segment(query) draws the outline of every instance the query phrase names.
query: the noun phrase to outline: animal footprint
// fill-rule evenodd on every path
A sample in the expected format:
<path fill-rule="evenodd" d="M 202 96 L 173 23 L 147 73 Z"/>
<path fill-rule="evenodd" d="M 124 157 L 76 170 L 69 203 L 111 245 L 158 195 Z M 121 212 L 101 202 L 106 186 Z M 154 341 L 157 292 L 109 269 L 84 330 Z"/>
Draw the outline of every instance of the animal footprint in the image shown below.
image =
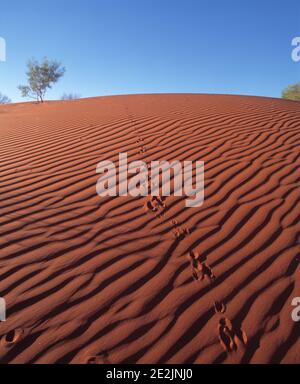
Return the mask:
<path fill-rule="evenodd" d="M 215 276 L 211 268 L 204 262 L 202 262 L 198 259 L 192 259 L 191 263 L 192 265 L 192 274 L 195 280 L 199 280 L 199 278 L 202 282 L 205 278 L 208 278 L 210 282 L 214 281 L 216 277 Z"/>
<path fill-rule="evenodd" d="M 186 235 L 190 235 L 191 232 L 189 228 L 188 227 L 184 227 L 186 228 L 183 228 L 183 230 Z"/>
<path fill-rule="evenodd" d="M 13 346 L 22 339 L 24 335 L 24 331 L 22 329 L 18 328 L 19 329 L 12 330 L 2 337 L 1 341 L 1 345 L 7 348 L 9 348 Z"/>
<path fill-rule="evenodd" d="M 234 339 L 235 337 L 235 341 L 238 345 L 241 341 L 242 345 L 246 346 L 248 342 L 248 338 L 246 332 L 240 328 L 236 328 L 235 330 L 235 334 Z"/>
<path fill-rule="evenodd" d="M 152 201 L 147 201 L 144 206 L 146 211 L 148 211 L 157 212 L 158 208 L 158 207 L 153 204 Z"/>
<path fill-rule="evenodd" d="M 158 205 L 162 207 L 162 208 L 166 208 L 166 205 L 163 200 L 162 197 L 158 196 L 155 196 L 151 199 L 154 201 L 158 203 Z"/>
<path fill-rule="evenodd" d="M 149 211 L 156 212 L 160 211 L 160 216 L 162 216 L 162 209 L 166 208 L 166 205 L 163 200 L 160 196 L 155 196 L 153 197 L 145 203 L 145 207 L 146 211 Z"/>
<path fill-rule="evenodd" d="M 147 152 L 146 149 L 142 147 L 140 151 L 139 150 L 139 154 L 143 154 Z"/>
<path fill-rule="evenodd" d="M 176 239 L 180 239 L 180 240 L 184 238 L 185 236 L 185 235 L 180 229 L 177 229 L 173 230 L 173 233 Z"/>
<path fill-rule="evenodd" d="M 234 326 L 232 322 L 229 319 L 225 318 L 221 318 L 218 327 L 219 336 L 219 340 L 221 345 L 226 352 L 232 352 L 237 350 L 239 344 L 246 345 L 248 341 L 246 333 L 240 328 Z"/>
<path fill-rule="evenodd" d="M 199 266 L 199 263 L 201 263 L 200 254 L 197 252 L 193 250 L 191 250 L 188 255 L 188 258 L 191 264 L 192 272 L 193 279 L 197 281 L 199 280 L 198 270 Z M 205 261 L 205 258 L 204 260 L 201 261 Z"/>
<path fill-rule="evenodd" d="M 171 223 L 174 227 L 172 231 L 174 235 L 177 239 L 182 239 L 186 236 L 190 234 L 190 232 L 189 228 L 182 227 L 180 226 L 178 221 L 176 220 L 172 220 Z"/>
<path fill-rule="evenodd" d="M 203 263 L 199 263 L 198 268 L 199 271 L 201 276 L 201 280 L 204 280 L 206 277 L 211 281 L 215 280 L 215 275 L 214 275 L 212 270 L 204 261 Z"/>
<path fill-rule="evenodd" d="M 233 327 L 231 321 L 226 318 L 222 318 L 219 323 L 218 328 L 219 336 L 219 340 L 221 345 L 226 352 L 231 352 L 237 349 L 237 347 L 234 340 L 234 336 Z"/>
<path fill-rule="evenodd" d="M 190 254 L 188 256 L 189 260 L 193 261 L 192 260 L 204 261 L 207 259 L 203 258 L 201 260 L 200 254 L 199 252 L 192 250 L 188 253 Z"/>
<path fill-rule="evenodd" d="M 109 362 L 107 353 L 103 353 L 103 354 L 96 356 L 89 356 L 85 359 L 84 364 L 95 365 L 111 364 Z"/>
<path fill-rule="evenodd" d="M 226 305 L 222 302 L 216 301 L 214 304 L 214 308 L 216 313 L 223 313 L 221 314 L 225 313 L 227 308 L 226 309 Z"/>

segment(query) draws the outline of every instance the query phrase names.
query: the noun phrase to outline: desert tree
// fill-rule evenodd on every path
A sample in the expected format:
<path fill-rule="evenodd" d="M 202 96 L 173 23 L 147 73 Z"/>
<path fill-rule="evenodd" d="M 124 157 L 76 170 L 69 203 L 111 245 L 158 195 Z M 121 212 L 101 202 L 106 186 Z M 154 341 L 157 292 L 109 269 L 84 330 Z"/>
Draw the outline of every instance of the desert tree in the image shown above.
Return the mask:
<path fill-rule="evenodd" d="M 300 101 L 300 82 L 297 83 L 289 86 L 283 90 L 282 94 L 282 98 L 292 100 L 296 100 Z"/>
<path fill-rule="evenodd" d="M 43 102 L 47 90 L 52 88 L 52 85 L 56 83 L 65 73 L 65 68 L 61 66 L 60 62 L 49 60 L 48 58 L 44 58 L 41 62 L 33 59 L 28 62 L 27 67 L 27 73 L 28 85 L 20 85 L 18 88 L 21 92 L 22 97 L 26 97 L 35 99 L 39 102 Z"/>
<path fill-rule="evenodd" d="M 73 100 L 80 99 L 81 96 L 79 94 L 73 93 L 64 93 L 61 98 L 61 100 Z"/>
<path fill-rule="evenodd" d="M 4 95 L 0 92 L 0 104 L 7 104 L 11 103 L 11 101 L 8 97 Z"/>

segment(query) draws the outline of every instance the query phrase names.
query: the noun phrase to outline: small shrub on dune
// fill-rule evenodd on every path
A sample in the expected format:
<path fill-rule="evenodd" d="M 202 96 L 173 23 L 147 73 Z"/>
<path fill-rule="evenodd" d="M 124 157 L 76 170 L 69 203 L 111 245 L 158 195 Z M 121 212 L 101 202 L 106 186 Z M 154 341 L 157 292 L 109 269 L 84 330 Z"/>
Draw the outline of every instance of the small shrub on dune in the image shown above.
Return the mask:
<path fill-rule="evenodd" d="M 288 86 L 282 93 L 282 98 L 292 100 L 300 101 L 300 82 L 296 83 L 296 84 Z"/>
<path fill-rule="evenodd" d="M 1 93 L 0 94 L 0 104 L 7 104 L 11 103 L 11 100 L 6 96 Z"/>
<path fill-rule="evenodd" d="M 80 99 L 81 96 L 75 93 L 64 93 L 62 97 L 61 96 L 61 100 L 73 100 Z"/>

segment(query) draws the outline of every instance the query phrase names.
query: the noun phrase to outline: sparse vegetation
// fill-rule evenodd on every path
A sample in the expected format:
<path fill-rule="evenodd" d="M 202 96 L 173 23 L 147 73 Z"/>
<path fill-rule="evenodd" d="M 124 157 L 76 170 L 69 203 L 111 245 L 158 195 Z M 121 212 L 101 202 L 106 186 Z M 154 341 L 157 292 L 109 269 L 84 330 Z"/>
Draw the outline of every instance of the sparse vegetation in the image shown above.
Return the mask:
<path fill-rule="evenodd" d="M 61 66 L 59 62 L 50 60 L 45 57 L 41 63 L 35 60 L 30 60 L 27 65 L 27 69 L 28 85 L 24 86 L 20 86 L 17 88 L 21 91 L 22 97 L 32 98 L 39 102 L 43 102 L 47 90 L 52 88 L 52 85 L 56 83 L 65 73 L 65 68 Z"/>
<path fill-rule="evenodd" d="M 62 97 L 61 96 L 61 100 L 73 100 L 80 99 L 81 96 L 79 94 L 73 93 L 64 93 Z"/>
<path fill-rule="evenodd" d="M 293 85 L 288 86 L 282 93 L 282 98 L 292 100 L 299 100 L 300 102 L 300 82 L 297 83 Z"/>
<path fill-rule="evenodd" d="M 11 100 L 6 96 L 1 93 L 0 94 L 0 104 L 7 104 L 11 103 Z"/>

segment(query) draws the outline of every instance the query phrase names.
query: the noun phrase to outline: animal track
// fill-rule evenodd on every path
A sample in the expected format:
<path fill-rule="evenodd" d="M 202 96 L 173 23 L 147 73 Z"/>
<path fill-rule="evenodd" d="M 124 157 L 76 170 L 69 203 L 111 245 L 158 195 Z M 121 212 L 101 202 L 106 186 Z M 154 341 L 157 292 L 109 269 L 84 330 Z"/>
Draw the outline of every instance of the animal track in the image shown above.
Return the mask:
<path fill-rule="evenodd" d="M 137 153 L 139 154 L 143 154 L 147 152 L 147 150 L 142 146 L 139 152 Z"/>
<path fill-rule="evenodd" d="M 202 281 L 206 278 L 208 278 L 210 282 L 214 281 L 216 277 L 215 276 L 212 270 L 208 264 L 207 266 L 205 259 L 201 259 L 199 254 L 194 252 L 195 251 L 191 251 L 189 254 L 189 258 L 191 262 L 192 271 L 192 275 L 194 279 L 194 280 L 198 281 L 198 280 Z"/>
<path fill-rule="evenodd" d="M 146 211 L 151 211 L 155 213 L 159 212 L 160 213 L 160 217 L 163 213 L 163 209 L 167 208 L 166 207 L 166 205 L 163 199 L 159 196 L 154 196 L 147 200 L 145 204 Z"/>
<path fill-rule="evenodd" d="M 226 306 L 223 302 L 216 301 L 214 304 L 214 308 L 216 313 L 222 313 L 222 314 L 226 312 L 227 307 Z"/>
<path fill-rule="evenodd" d="M 136 125 L 133 115 L 129 113 L 128 107 L 125 107 L 129 119 L 133 127 L 136 137 L 136 142 L 139 146 L 140 147 L 137 153 L 135 154 L 140 155 L 145 154 L 147 151 L 144 145 L 143 146 L 144 140 L 144 138 L 142 137 L 140 132 Z"/>
<path fill-rule="evenodd" d="M 239 327 L 235 327 L 229 319 L 225 318 L 221 318 L 219 322 L 218 328 L 219 338 L 220 343 L 224 350 L 229 353 L 237 350 L 240 344 L 241 345 L 245 346 L 248 341 L 246 333 Z"/>
<path fill-rule="evenodd" d="M 110 364 L 109 360 L 108 359 L 108 354 L 105 352 L 102 353 L 102 354 L 95 356 L 89 356 L 84 360 L 84 364 L 97 365 Z"/>
<path fill-rule="evenodd" d="M 183 227 L 179 224 L 177 220 L 173 220 L 172 219 L 171 224 L 173 227 L 172 231 L 176 239 L 182 239 L 186 236 L 190 234 L 190 229 L 185 227 Z"/>
<path fill-rule="evenodd" d="M 157 202 L 158 205 L 163 208 L 166 208 L 166 203 L 165 203 L 163 198 L 159 196 L 155 196 L 151 199 L 156 202 Z"/>
<path fill-rule="evenodd" d="M 164 199 L 159 196 L 155 196 L 150 199 L 146 201 L 144 205 L 145 212 L 151 212 L 155 214 L 157 218 L 161 218 L 165 215 L 164 210 L 166 206 Z M 130 120 L 134 128 L 135 133 L 137 137 L 136 142 L 139 146 L 139 151 L 138 149 L 137 155 L 143 155 L 148 151 L 144 144 L 144 139 L 141 135 L 135 123 L 133 116 L 129 112 L 127 107 L 126 109 L 127 113 Z M 178 224 L 176 220 L 173 220 L 172 223 L 173 228 L 172 230 L 173 234 L 176 239 L 181 240 L 186 236 L 190 234 L 189 228 L 182 227 Z M 148 183 L 145 184 L 143 188 L 148 189 L 148 194 L 151 194 L 151 174 L 148 177 Z M 151 162 L 146 164 L 149 171 L 151 168 Z"/>
<path fill-rule="evenodd" d="M 22 339 L 24 335 L 24 331 L 20 328 L 14 330 L 12 330 L 2 337 L 1 341 L 1 345 L 7 348 L 9 348 L 13 346 Z"/>

